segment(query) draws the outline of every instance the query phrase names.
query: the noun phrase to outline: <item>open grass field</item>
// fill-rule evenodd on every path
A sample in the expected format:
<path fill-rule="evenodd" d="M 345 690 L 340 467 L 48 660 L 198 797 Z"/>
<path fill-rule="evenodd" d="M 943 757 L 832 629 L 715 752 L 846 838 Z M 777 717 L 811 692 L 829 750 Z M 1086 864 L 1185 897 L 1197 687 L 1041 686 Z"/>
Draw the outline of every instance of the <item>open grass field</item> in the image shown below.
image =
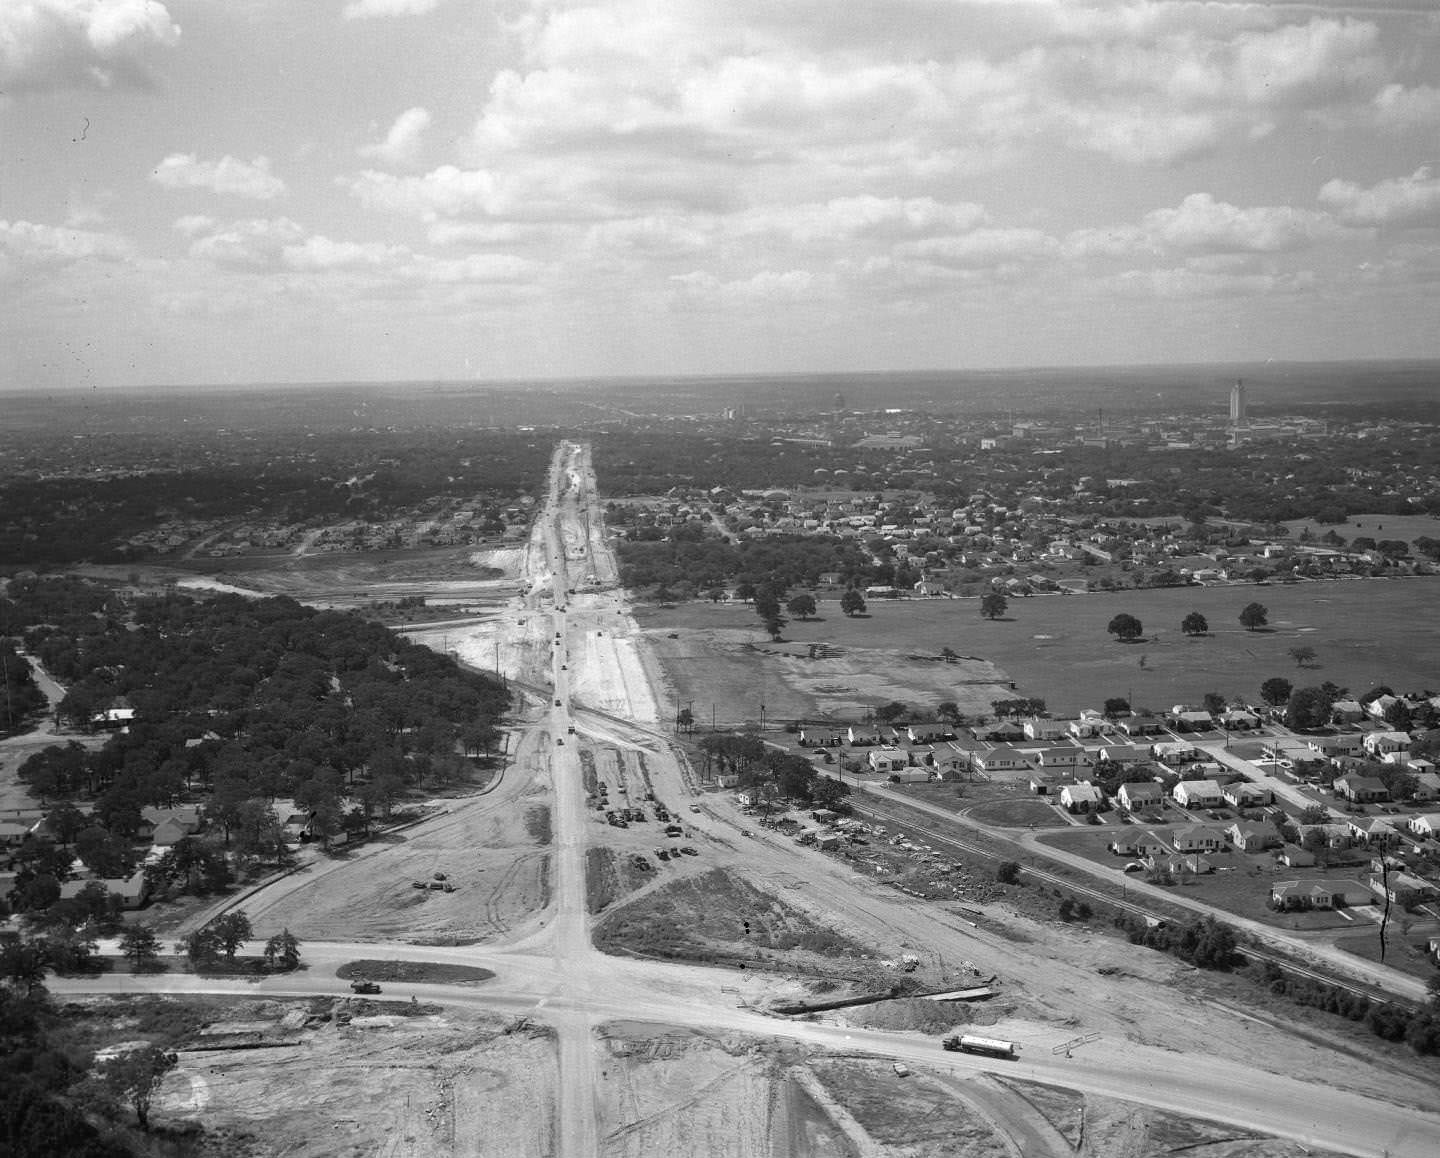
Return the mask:
<path fill-rule="evenodd" d="M 1288 913 L 1279 913 L 1268 906 L 1269 891 L 1274 881 L 1354 877 L 1354 870 L 1289 869 L 1278 866 L 1266 855 L 1254 855 L 1230 850 L 1208 855 L 1217 872 L 1199 876 L 1184 876 L 1172 888 L 1178 895 L 1201 901 L 1242 917 L 1289 930 L 1349 929 L 1369 927 L 1368 907 L 1351 910 L 1348 917 L 1329 910 Z M 1104 846 L 1119 833 L 1115 830 L 1090 828 L 1046 833 L 1040 842 L 1059 847 L 1116 870 L 1116 880 L 1125 879 L 1120 870 L 1129 858 L 1112 854 Z M 1154 826 L 1154 831 L 1163 837 L 1169 826 Z"/>
<path fill-rule="evenodd" d="M 943 647 L 988 661 L 1025 694 L 1041 697 L 1056 716 L 1100 705 L 1107 696 L 1127 696 L 1137 705 L 1158 709 L 1198 701 L 1207 690 L 1256 700 L 1261 682 L 1280 675 L 1301 686 L 1329 680 L 1358 694 L 1380 682 L 1404 691 L 1440 686 L 1440 577 L 1300 583 L 1285 585 L 1154 589 L 1103 594 L 1012 599 L 1005 620 L 983 620 L 975 599 L 872 602 L 869 616 L 846 619 L 833 599 L 820 602 L 820 619 L 790 622 L 783 637 L 798 644 L 821 643 L 843 648 L 852 661 L 861 661 L 868 650 L 894 674 L 913 655 L 935 656 Z M 700 657 L 696 644 L 705 636 L 742 630 L 762 646 L 768 641 L 749 607 L 694 603 L 642 610 L 641 623 L 665 640 L 673 630 L 693 663 Z M 767 684 L 767 699 L 776 704 L 787 682 L 783 665 L 760 652 L 704 656 L 704 681 L 711 689 L 736 683 L 754 695 Z M 965 701 L 964 666 L 913 660 L 928 669 L 931 685 L 955 679 L 955 694 L 934 696 Z M 1146 633 L 1142 641 L 1124 645 L 1106 632 L 1108 621 L 1122 611 L 1140 618 Z M 1269 608 L 1269 629 L 1250 633 L 1238 625 L 1238 613 L 1252 600 Z M 1186 639 L 1179 623 L 1190 610 L 1206 615 L 1212 634 Z M 1317 663 L 1301 670 L 1287 654 L 1288 649 L 1303 644 L 1316 649 Z"/>

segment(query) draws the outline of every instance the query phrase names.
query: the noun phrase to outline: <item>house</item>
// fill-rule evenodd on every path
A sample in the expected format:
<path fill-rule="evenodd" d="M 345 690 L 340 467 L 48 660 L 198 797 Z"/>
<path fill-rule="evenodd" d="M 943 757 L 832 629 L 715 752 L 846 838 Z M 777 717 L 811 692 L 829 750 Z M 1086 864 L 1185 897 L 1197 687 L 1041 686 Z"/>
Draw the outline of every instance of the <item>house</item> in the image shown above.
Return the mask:
<path fill-rule="evenodd" d="M 1399 841 L 1399 833 L 1392 823 L 1383 818 L 1358 817 L 1350 820 L 1348 825 L 1352 839 L 1355 843 L 1389 845 Z"/>
<path fill-rule="evenodd" d="M 1057 739 L 1067 735 L 1067 721 L 1036 717 L 1030 717 L 1022 721 L 1022 729 L 1026 738 L 1034 740 L 1044 740 Z"/>
<path fill-rule="evenodd" d="M 1353 904 L 1367 903 L 1370 898 L 1366 887 L 1354 881 L 1326 879 L 1318 880 L 1277 882 L 1271 886 L 1270 899 L 1272 906 L 1283 911 L 1318 909 L 1338 909 Z"/>
<path fill-rule="evenodd" d="M 955 738 L 954 734 L 949 725 L 938 723 L 909 724 L 905 733 L 906 738 L 910 744 L 928 744 Z"/>
<path fill-rule="evenodd" d="M 1029 763 L 1024 754 L 1015 749 L 1007 747 L 998 747 L 984 752 L 976 752 L 972 757 L 972 762 L 976 770 L 989 774 L 998 771 L 1011 771 L 1029 768 Z"/>
<path fill-rule="evenodd" d="M 1162 722 L 1153 715 L 1146 713 L 1137 715 L 1118 721 L 1117 727 L 1129 737 L 1160 735 L 1164 730 Z"/>
<path fill-rule="evenodd" d="M 1148 749 L 1139 745 L 1121 744 L 1119 745 L 1104 745 L 1097 750 L 1099 759 L 1126 766 L 1147 762 L 1151 756 Z"/>
<path fill-rule="evenodd" d="M 881 747 L 870 750 L 867 754 L 867 761 L 872 771 L 883 773 L 889 773 L 903 770 L 908 767 L 909 761 L 907 753 L 900 749 L 892 747 Z"/>
<path fill-rule="evenodd" d="M 185 837 L 198 832 L 201 826 L 201 810 L 196 804 L 164 809 L 151 806 L 141 809 L 142 822 L 141 831 L 148 829 L 152 845 L 160 847 L 171 847 Z"/>
<path fill-rule="evenodd" d="M 1180 781 L 1171 791 L 1171 796 L 1184 808 L 1214 808 L 1224 803 L 1224 798 L 1219 785 L 1214 780 L 1198 780 L 1196 781 Z"/>
<path fill-rule="evenodd" d="M 1227 730 L 1236 731 L 1258 729 L 1261 725 L 1261 720 L 1255 713 L 1242 709 L 1232 709 L 1223 713 L 1219 718 L 1220 725 Z"/>
<path fill-rule="evenodd" d="M 1033 762 L 1043 770 L 1048 770 L 1074 772 L 1091 766 L 1091 761 L 1086 750 L 1077 746 L 1057 746 L 1039 749 L 1032 757 Z"/>
<path fill-rule="evenodd" d="M 1175 848 L 1178 852 L 1219 851 L 1225 847 L 1225 835 L 1219 830 L 1201 825 L 1192 825 L 1178 828 L 1172 831 L 1170 835 Z"/>
<path fill-rule="evenodd" d="M 1351 699 L 1342 699 L 1334 702 L 1331 707 L 1332 719 L 1341 724 L 1355 724 L 1364 718 L 1365 712 L 1363 707 L 1358 701 Z"/>
<path fill-rule="evenodd" d="M 1121 835 L 1112 840 L 1109 845 L 1110 850 L 1118 855 L 1137 856 L 1146 857 L 1165 854 L 1170 851 L 1169 846 L 1154 833 L 1148 831 L 1138 835 Z"/>
<path fill-rule="evenodd" d="M 1092 738 L 1099 735 L 1103 726 L 1103 720 L 1091 717 L 1083 717 L 1068 722 L 1066 731 L 1071 738 L 1080 739 Z"/>
<path fill-rule="evenodd" d="M 135 709 L 128 707 L 113 707 L 94 715 L 91 719 L 92 727 L 109 730 L 126 730 L 134 720 L 136 715 Z"/>
<path fill-rule="evenodd" d="M 1158 806 L 1163 796 L 1163 787 L 1154 781 L 1145 781 L 1122 784 L 1115 797 L 1122 807 L 1131 812 Z"/>
<path fill-rule="evenodd" d="M 1225 830 L 1231 842 L 1237 849 L 1246 852 L 1257 852 L 1278 846 L 1282 843 L 1279 833 L 1272 825 L 1246 821 L 1236 821 Z"/>
<path fill-rule="evenodd" d="M 879 734 L 875 730 L 856 725 L 852 725 L 847 728 L 846 735 L 846 742 L 852 746 L 868 746 L 879 742 Z"/>
<path fill-rule="evenodd" d="M 1408 751 L 1412 741 L 1408 732 L 1398 731 L 1378 731 L 1365 734 L 1362 738 L 1363 750 L 1372 757 L 1378 758 L 1394 753 Z"/>
<path fill-rule="evenodd" d="M 1198 759 L 1199 754 L 1193 746 L 1187 743 L 1179 742 L 1161 742 L 1153 745 L 1151 750 L 1153 758 L 1170 766 L 1175 767 Z"/>
<path fill-rule="evenodd" d="M 1418 802 L 1434 801 L 1440 798 L 1440 774 L 1435 771 L 1432 765 L 1423 770 L 1415 771 L 1421 763 L 1429 764 L 1429 761 L 1412 760 L 1407 768 L 1414 777 L 1414 788 L 1412 799 Z"/>
<path fill-rule="evenodd" d="M 142 907 L 149 898 L 149 887 L 143 867 L 127 878 L 114 878 L 98 880 L 108 894 L 120 897 L 124 909 L 136 909 Z M 60 885 L 60 899 L 71 899 L 78 895 L 86 886 L 94 882 L 93 878 L 89 880 L 66 881 Z"/>
<path fill-rule="evenodd" d="M 1335 779 L 1333 786 L 1334 791 L 1353 803 L 1368 803 L 1389 800 L 1389 792 L 1384 783 L 1375 777 L 1352 774 Z"/>
<path fill-rule="evenodd" d="M 1350 847 L 1354 839 L 1349 824 L 1342 822 L 1329 822 L 1325 823 L 1296 825 L 1297 831 L 1303 845 L 1312 832 L 1319 832 L 1323 838 L 1325 845 L 1328 849 L 1345 849 Z"/>
<path fill-rule="evenodd" d="M 1047 774 L 1037 771 L 1030 774 L 1028 786 L 1033 795 L 1046 796 L 1056 794 L 1061 787 L 1073 781 L 1071 777 L 1053 774 Z"/>
<path fill-rule="evenodd" d="M 1154 856 L 1147 858 L 1146 865 L 1151 871 L 1169 874 L 1174 877 L 1189 875 L 1202 875 L 1214 872 L 1214 867 L 1206 855 L 1191 853 L 1160 857 Z"/>
<path fill-rule="evenodd" d="M 1388 881 L 1384 875 L 1371 875 L 1366 882 L 1372 894 L 1380 901 L 1387 899 L 1396 904 L 1407 906 L 1434 899 L 1440 892 L 1433 883 L 1409 873 L 1392 871 L 1388 875 Z"/>
<path fill-rule="evenodd" d="M 40 818 L 23 820 L 9 819 L 0 819 L 0 849 L 11 849 L 17 847 L 30 837 L 43 822 Z"/>
<path fill-rule="evenodd" d="M 1061 805 L 1072 814 L 1080 814 L 1101 811 L 1105 798 L 1101 790 L 1087 781 L 1072 784 L 1068 784 L 1062 788 L 1059 795 Z"/>
<path fill-rule="evenodd" d="M 1411 816 L 1405 825 L 1411 833 L 1417 836 L 1433 838 L 1440 837 L 1440 813 L 1427 813 Z"/>
<path fill-rule="evenodd" d="M 1214 727 L 1214 720 L 1210 713 L 1202 711 L 1179 710 L 1172 713 L 1169 718 L 1173 726 L 1180 731 L 1208 731 Z"/>
<path fill-rule="evenodd" d="M 1313 853 L 1297 845 L 1286 843 L 1282 847 L 1281 851 L 1277 858 L 1280 863 L 1288 867 L 1311 867 L 1315 865 L 1317 859 Z"/>
<path fill-rule="evenodd" d="M 928 770 L 921 768 L 906 768 L 902 767 L 890 773 L 889 777 L 891 781 L 902 783 L 925 783 L 931 779 L 931 774 Z"/>
<path fill-rule="evenodd" d="M 1362 742 L 1364 737 L 1359 733 L 1342 733 L 1340 734 L 1312 737 L 1308 741 L 1307 746 L 1318 755 L 1326 759 L 1358 756 L 1363 749 Z"/>
<path fill-rule="evenodd" d="M 1236 808 L 1260 807 L 1271 803 L 1273 795 L 1269 788 L 1242 779 L 1225 784 L 1221 789 L 1221 793 L 1226 802 Z"/>

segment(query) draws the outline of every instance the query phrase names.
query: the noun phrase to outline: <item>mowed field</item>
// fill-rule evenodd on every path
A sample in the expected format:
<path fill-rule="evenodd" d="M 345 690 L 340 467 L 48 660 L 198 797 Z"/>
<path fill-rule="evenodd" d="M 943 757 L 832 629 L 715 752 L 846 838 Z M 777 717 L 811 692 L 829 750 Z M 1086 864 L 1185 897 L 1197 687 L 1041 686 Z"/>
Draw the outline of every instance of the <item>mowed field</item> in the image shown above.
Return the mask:
<path fill-rule="evenodd" d="M 1101 706 L 1107 696 L 1127 696 L 1137 705 L 1158 709 L 1196 701 L 1208 690 L 1257 700 L 1260 683 L 1277 674 L 1301 686 L 1329 680 L 1358 694 L 1380 682 L 1403 692 L 1440 686 L 1440 577 L 1298 583 L 1287 585 L 1156 589 L 1103 594 L 1012 599 L 1005 619 L 984 621 L 975 599 L 875 601 L 866 617 L 845 618 L 834 600 L 821 600 L 819 620 L 790 622 L 783 635 L 789 641 L 837 645 L 854 659 L 873 649 L 877 660 L 894 665 L 897 652 L 933 656 L 946 646 L 963 656 L 984 658 L 1003 671 L 1021 693 L 1042 697 L 1055 715 Z M 758 645 L 767 640 L 751 608 L 694 603 L 642 610 L 639 621 L 665 640 L 669 632 L 702 634 L 749 629 Z M 743 655 L 751 690 L 769 683 L 772 703 L 783 680 L 782 666 L 760 652 Z M 1110 619 L 1123 611 L 1142 620 L 1144 640 L 1124 645 L 1106 632 Z M 1269 629 L 1248 633 L 1237 623 L 1240 610 L 1252 600 L 1269 608 Z M 1212 634 L 1196 638 L 1183 637 L 1179 624 L 1190 610 L 1206 615 Z M 1301 670 L 1286 652 L 1300 644 L 1315 648 L 1319 658 Z M 711 655 L 703 678 L 712 688 L 729 683 L 713 665 L 719 657 Z M 930 678 L 945 679 L 943 664 Z"/>

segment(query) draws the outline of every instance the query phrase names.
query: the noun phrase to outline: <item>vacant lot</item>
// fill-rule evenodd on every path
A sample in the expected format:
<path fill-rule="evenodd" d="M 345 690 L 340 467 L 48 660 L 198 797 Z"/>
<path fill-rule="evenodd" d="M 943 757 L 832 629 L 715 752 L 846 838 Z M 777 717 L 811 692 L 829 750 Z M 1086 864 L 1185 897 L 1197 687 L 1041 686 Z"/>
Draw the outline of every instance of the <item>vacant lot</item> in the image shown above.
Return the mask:
<path fill-rule="evenodd" d="M 1432 614 L 1440 578 L 1299 583 L 1288 585 L 1154 589 L 1106 594 L 1013 599 L 1005 620 L 983 620 L 975 600 L 921 600 L 872 603 L 868 617 L 846 619 L 833 601 L 822 602 L 820 620 L 790 622 L 783 637 L 796 644 L 827 644 L 844 652 L 841 661 L 773 654 L 751 608 L 694 604 L 643 611 L 640 621 L 656 635 L 667 673 L 704 724 L 713 696 L 722 722 L 754 716 L 765 701 L 770 716 L 799 715 L 808 703 L 855 713 L 855 704 L 898 698 L 925 708 L 947 697 L 962 702 L 1001 696 L 1009 679 L 1024 693 L 1044 698 L 1055 715 L 1099 706 L 1106 696 L 1129 696 L 1139 705 L 1163 709 L 1213 691 L 1255 699 L 1262 680 L 1278 674 L 1300 685 L 1328 680 L 1359 693 L 1380 682 L 1405 691 L 1440 684 L 1433 657 L 1440 649 L 1440 621 Z M 1121 644 L 1105 631 L 1111 617 L 1123 612 L 1141 619 L 1146 633 L 1141 642 Z M 1254 600 L 1269 608 L 1269 629 L 1249 633 L 1238 624 L 1239 611 Z M 1186 639 L 1178 626 L 1190 610 L 1206 615 L 1212 634 Z M 1319 653 L 1315 665 L 1300 670 L 1286 652 L 1303 643 Z M 945 646 L 969 660 L 955 665 L 909 658 L 937 655 Z M 828 684 L 823 672 L 827 664 L 836 669 Z M 815 672 L 813 680 L 802 679 L 797 670 Z"/>
<path fill-rule="evenodd" d="M 1233 914 L 1281 928 L 1300 930 L 1369 927 L 1368 906 L 1346 910 L 1348 916 L 1325 910 L 1281 914 L 1270 908 L 1267 900 L 1273 882 L 1333 878 L 1355 879 L 1354 868 L 1294 869 L 1278 865 L 1266 854 L 1253 855 L 1229 850 L 1208 855 L 1208 860 L 1218 871 L 1203 875 L 1178 877 L 1174 888 L 1177 895 L 1210 904 Z M 1111 854 L 1105 844 L 1118 837 L 1152 830 L 1164 840 L 1171 828 L 1162 825 L 1149 828 L 1133 827 L 1101 829 L 1079 829 L 1045 834 L 1040 841 L 1081 855 L 1116 870 L 1116 880 L 1124 879 L 1123 865 L 1133 858 Z"/>

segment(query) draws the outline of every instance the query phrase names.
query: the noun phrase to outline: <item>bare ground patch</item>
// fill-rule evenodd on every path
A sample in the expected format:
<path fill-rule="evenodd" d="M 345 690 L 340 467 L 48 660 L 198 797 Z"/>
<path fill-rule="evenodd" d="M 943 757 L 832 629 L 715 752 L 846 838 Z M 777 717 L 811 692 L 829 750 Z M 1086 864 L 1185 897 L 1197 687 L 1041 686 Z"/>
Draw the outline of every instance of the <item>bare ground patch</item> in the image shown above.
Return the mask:
<path fill-rule="evenodd" d="M 866 949 L 727 870 L 714 870 L 668 883 L 610 911 L 595 928 L 595 944 L 601 951 L 751 968 L 776 969 L 857 978 L 871 971 Z"/>

